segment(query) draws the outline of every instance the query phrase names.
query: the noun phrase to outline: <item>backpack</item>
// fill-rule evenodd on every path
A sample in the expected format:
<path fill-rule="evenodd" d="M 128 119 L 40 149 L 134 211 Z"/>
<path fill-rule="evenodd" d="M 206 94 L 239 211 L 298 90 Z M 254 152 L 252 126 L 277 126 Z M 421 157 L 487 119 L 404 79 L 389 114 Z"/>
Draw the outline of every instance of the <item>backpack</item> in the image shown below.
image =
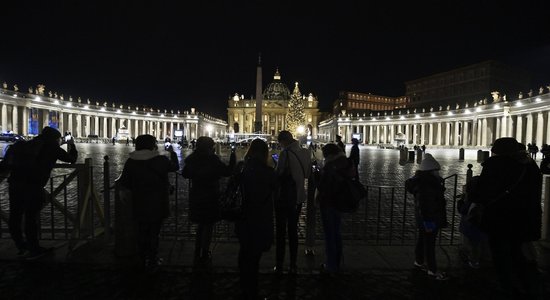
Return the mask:
<path fill-rule="evenodd" d="M 347 176 L 343 176 L 339 175 L 336 179 L 338 181 L 334 199 L 333 206 L 337 211 L 344 213 L 352 213 L 357 211 L 361 201 L 365 200 L 367 196 L 367 192 L 365 188 L 358 179 L 354 178 L 349 175 L 355 172 L 355 168 L 354 164 L 349 164 L 349 168 Z"/>
<path fill-rule="evenodd" d="M 11 145 L 7 145 L 7 150 L 5 151 L 5 155 L 0 165 L 0 176 L 5 177 L 9 175 L 11 171 L 16 170 L 28 170 L 33 168 L 36 164 L 38 160 L 38 157 L 41 151 L 43 143 L 42 139 L 35 139 L 30 141 L 20 140 Z"/>

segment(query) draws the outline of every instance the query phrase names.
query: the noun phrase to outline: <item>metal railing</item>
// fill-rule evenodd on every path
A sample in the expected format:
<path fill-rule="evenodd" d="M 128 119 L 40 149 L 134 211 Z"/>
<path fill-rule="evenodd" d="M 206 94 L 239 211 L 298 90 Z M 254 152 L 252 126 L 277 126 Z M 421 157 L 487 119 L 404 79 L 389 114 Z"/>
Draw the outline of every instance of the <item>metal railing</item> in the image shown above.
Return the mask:
<path fill-rule="evenodd" d="M 126 208 L 119 203 L 119 192 L 110 176 L 109 157 L 105 155 L 103 165 L 103 182 L 95 184 L 97 180 L 90 160 L 87 164 L 56 165 L 56 168 L 75 168 L 74 172 L 53 176 L 50 180 L 48 187 L 53 199 L 41 213 L 41 239 L 83 240 L 96 238 L 101 235 L 107 240 L 111 239 L 112 228 L 117 226 L 116 215 Z M 414 215 L 414 200 L 405 190 L 404 186 L 374 185 L 365 185 L 368 195 L 355 214 L 343 214 L 342 225 L 342 239 L 360 241 L 368 244 L 387 245 L 405 245 L 415 243 L 417 228 Z M 174 172 L 169 175 L 169 180 L 175 191 L 170 197 L 170 216 L 165 220 L 161 233 L 161 239 L 188 240 L 194 239 L 196 227 L 189 219 L 189 180 L 184 180 L 180 173 Z M 459 196 L 458 175 L 454 174 L 445 178 L 448 220 L 450 225 L 441 231 L 438 243 L 452 245 L 461 240 L 457 238 L 459 221 L 456 210 L 456 201 Z M 306 232 L 313 232 L 315 240 L 323 239 L 323 234 L 320 215 L 318 208 L 314 209 L 315 221 L 307 221 L 307 204 L 315 203 L 314 200 L 304 204 L 299 221 L 299 238 L 305 240 Z M 215 225 L 214 240 L 221 241 L 235 241 L 234 223 L 221 221 Z M 4 216 L 7 205 L 7 184 L 0 182 L 0 203 Z M 0 221 L 0 237 L 7 238 L 7 219 L 3 216 Z M 81 176 L 74 174 L 79 167 Z M 226 182 L 223 178 L 221 185 L 223 187 Z M 315 190 L 308 186 L 309 191 Z"/>

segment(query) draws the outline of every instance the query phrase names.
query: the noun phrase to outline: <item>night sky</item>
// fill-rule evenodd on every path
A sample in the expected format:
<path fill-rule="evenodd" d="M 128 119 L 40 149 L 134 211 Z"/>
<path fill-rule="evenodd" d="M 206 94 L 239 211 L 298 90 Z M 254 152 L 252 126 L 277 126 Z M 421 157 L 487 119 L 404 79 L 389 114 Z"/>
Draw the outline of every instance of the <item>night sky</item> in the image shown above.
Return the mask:
<path fill-rule="evenodd" d="M 279 67 L 284 82 L 292 89 L 294 81 L 299 81 L 302 93 L 312 93 L 318 96 L 323 110 L 327 111 L 341 89 L 390 96 L 404 96 L 406 81 L 490 59 L 495 59 L 532 73 L 532 88 L 550 84 L 550 11 L 542 1 L 521 1 L 522 6 L 506 7 L 487 1 L 478 1 L 474 6 L 465 1 L 442 1 L 422 7 L 414 7 L 402 2 L 385 1 L 385 6 L 359 2 L 331 1 L 324 5 L 297 5 L 290 1 L 258 1 L 256 5 L 243 4 L 240 0 L 188 6 L 187 1 L 174 1 L 183 6 L 161 1 L 142 2 L 138 1 L 97 4 L 92 1 L 75 2 L 58 6 L 47 2 L 33 5 L 3 3 L 0 12 L 0 81 L 6 81 L 11 86 L 16 82 L 22 91 L 41 82 L 49 90 L 94 101 L 148 105 L 155 108 L 186 110 L 194 106 L 200 111 L 225 119 L 228 97 L 236 92 L 248 98 L 255 93 L 255 81 L 258 52 L 262 53 L 264 86 L 271 82 L 275 68 Z"/>

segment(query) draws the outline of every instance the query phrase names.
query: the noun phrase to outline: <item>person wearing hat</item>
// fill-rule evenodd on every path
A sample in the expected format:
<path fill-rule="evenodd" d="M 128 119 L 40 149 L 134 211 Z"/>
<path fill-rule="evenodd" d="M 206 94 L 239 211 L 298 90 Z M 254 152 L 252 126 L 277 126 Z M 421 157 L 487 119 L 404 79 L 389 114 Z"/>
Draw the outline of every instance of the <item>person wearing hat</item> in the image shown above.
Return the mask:
<path fill-rule="evenodd" d="M 124 166 L 121 176 L 117 181 L 123 186 L 130 190 L 132 195 L 132 215 L 137 225 L 137 250 L 144 268 L 155 268 L 161 263 L 161 259 L 157 256 L 160 232 L 163 220 L 169 216 L 169 194 L 170 185 L 167 173 L 178 171 L 179 165 L 177 155 L 172 148 L 167 149 L 167 155 L 159 153 L 156 138 L 148 134 L 137 136 L 135 150 L 131 152 Z"/>
<path fill-rule="evenodd" d="M 485 161 L 475 191 L 477 196 L 473 202 L 483 205 L 484 209 L 481 221 L 480 229 L 487 234 L 493 262 L 505 297 L 518 298 L 541 299 L 541 277 L 537 269 L 532 243 L 541 237 L 542 216 L 541 201 L 542 177 L 541 172 L 534 160 L 527 155 L 524 145 L 519 143 L 516 139 L 509 137 L 505 137 L 495 140 L 491 149 L 492 156 Z M 529 295 L 522 295 L 525 291 Z"/>
<path fill-rule="evenodd" d="M 14 162 L 10 168 L 10 175 L 8 179 L 10 204 L 10 216 L 8 225 L 11 237 L 14 241 L 20 255 L 27 254 L 26 259 L 35 259 L 40 257 L 50 250 L 39 245 L 38 234 L 38 218 L 46 196 L 44 188 L 50 178 L 51 172 L 57 160 L 70 163 L 75 163 L 78 155 L 73 143 L 68 152 L 60 147 L 62 142 L 61 134 L 57 129 L 46 126 L 37 137 L 29 141 L 15 143 L 6 153 L 5 161 L 12 160 L 7 157 L 13 157 Z M 25 221 L 25 238 L 23 238 L 23 232 L 22 228 L 23 216 Z"/>
<path fill-rule="evenodd" d="M 352 161 L 355 168 L 355 178 L 359 179 L 358 174 L 358 167 L 360 159 L 359 154 L 359 146 L 358 148 L 359 140 L 356 138 L 352 138 L 352 146 L 350 152 L 349 159 Z"/>
<path fill-rule="evenodd" d="M 195 263 L 208 264 L 211 262 L 211 253 L 209 249 L 213 232 L 214 224 L 220 220 L 219 207 L 219 201 L 221 194 L 219 182 L 221 178 L 230 176 L 235 168 L 236 160 L 235 152 L 231 152 L 229 164 L 227 165 L 221 161 L 214 151 L 215 142 L 211 137 L 201 136 L 196 140 L 195 149 L 185 160 L 182 172 L 182 177 L 190 179 L 189 210 L 189 217 L 192 222 L 198 224 L 196 234 L 194 259 Z"/>
<path fill-rule="evenodd" d="M 439 174 L 440 165 L 431 154 L 426 153 L 424 158 L 414 176 L 406 180 L 406 188 L 408 192 L 414 195 L 415 203 L 415 216 L 418 229 L 417 243 L 415 250 L 415 259 L 414 266 L 424 271 L 431 277 L 437 280 L 446 280 L 447 276 L 443 273 L 437 271 L 435 252 L 435 244 L 437 235 L 440 229 L 447 226 L 446 213 L 446 203 L 444 195 L 445 188 L 443 180 Z"/>

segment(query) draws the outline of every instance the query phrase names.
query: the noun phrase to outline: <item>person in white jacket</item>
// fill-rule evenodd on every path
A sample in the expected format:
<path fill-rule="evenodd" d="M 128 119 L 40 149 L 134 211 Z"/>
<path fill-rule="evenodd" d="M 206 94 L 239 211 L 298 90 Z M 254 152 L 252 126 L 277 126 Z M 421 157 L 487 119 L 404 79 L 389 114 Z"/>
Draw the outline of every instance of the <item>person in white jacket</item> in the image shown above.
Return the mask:
<path fill-rule="evenodd" d="M 310 154 L 308 150 L 300 147 L 299 142 L 293 138 L 292 134 L 288 131 L 281 131 L 278 136 L 278 141 L 282 147 L 276 169 L 280 184 L 279 194 L 275 201 L 276 237 L 276 264 L 274 271 L 279 274 L 283 271 L 286 244 L 286 232 L 288 231 L 289 248 L 290 258 L 290 267 L 289 272 L 294 275 L 297 271 L 298 229 L 298 220 L 302 206 L 306 198 L 305 185 L 305 179 L 309 177 L 311 166 Z"/>

